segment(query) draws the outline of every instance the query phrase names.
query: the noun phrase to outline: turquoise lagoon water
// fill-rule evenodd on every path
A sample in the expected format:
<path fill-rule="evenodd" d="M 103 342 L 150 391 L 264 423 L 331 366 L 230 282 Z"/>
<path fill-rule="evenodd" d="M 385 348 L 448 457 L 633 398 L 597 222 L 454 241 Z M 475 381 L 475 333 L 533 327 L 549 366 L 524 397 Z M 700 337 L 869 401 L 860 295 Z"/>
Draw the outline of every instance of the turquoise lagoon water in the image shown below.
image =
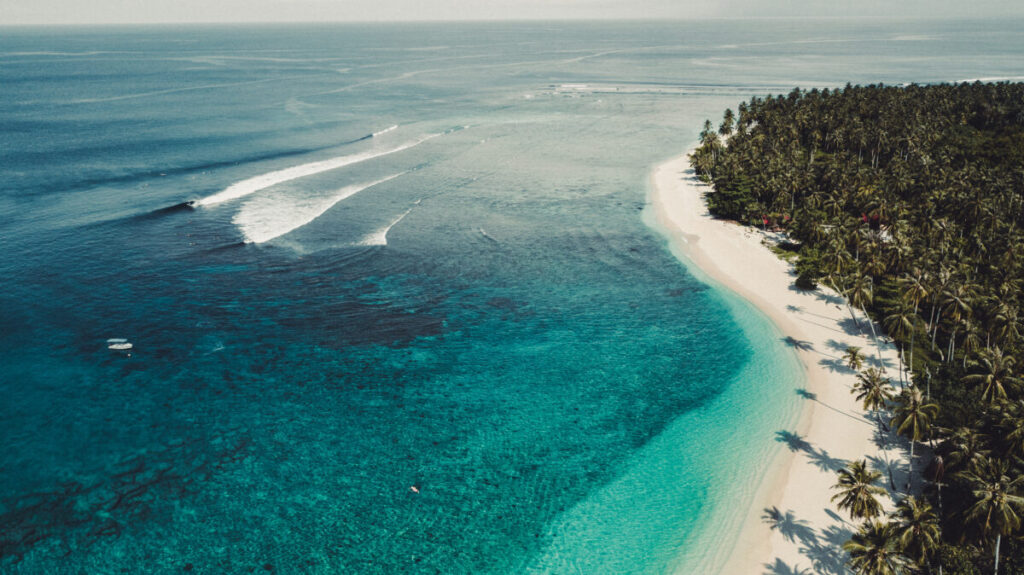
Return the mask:
<path fill-rule="evenodd" d="M 0 368 L 0 571 L 12 573 L 221 572 L 350 573 L 625 573 L 712 572 L 720 563 L 778 446 L 774 432 L 795 426 L 803 380 L 797 361 L 768 320 L 676 259 L 661 234 L 647 225 L 648 175 L 654 165 L 692 145 L 704 120 L 747 98 L 801 87 L 1024 76 L 1019 22 L 887 23 L 737 21 L 645 24 L 565 23 L 6 29 L 0 35 Z M 107 349 L 109 337 L 133 342 L 132 355 Z"/>

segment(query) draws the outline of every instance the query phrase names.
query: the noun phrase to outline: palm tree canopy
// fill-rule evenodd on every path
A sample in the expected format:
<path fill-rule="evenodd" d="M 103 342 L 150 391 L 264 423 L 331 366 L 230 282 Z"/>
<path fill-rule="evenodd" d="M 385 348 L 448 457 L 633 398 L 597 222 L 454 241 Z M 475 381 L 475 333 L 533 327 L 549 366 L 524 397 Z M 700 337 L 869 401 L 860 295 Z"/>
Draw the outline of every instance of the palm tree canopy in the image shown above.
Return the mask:
<path fill-rule="evenodd" d="M 990 402 L 994 402 L 998 399 L 1007 399 L 1009 390 L 1015 390 L 1021 380 L 1014 375 L 1015 357 L 1007 355 L 998 347 L 993 347 L 980 353 L 978 360 L 973 363 L 975 372 L 962 378 L 963 382 L 977 386 L 981 391 L 982 398 Z"/>
<path fill-rule="evenodd" d="M 974 501 L 965 514 L 966 519 L 976 528 L 984 539 L 988 539 L 991 535 L 1008 535 L 1021 526 L 1021 511 L 1024 506 L 1024 497 L 1019 496 L 1024 477 L 1019 475 L 1013 478 L 1009 476 L 1009 463 L 1003 460 L 991 459 L 981 455 L 971 470 L 961 473 L 961 477 L 971 485 Z"/>
<path fill-rule="evenodd" d="M 884 377 L 879 369 L 871 367 L 858 374 L 857 381 L 850 392 L 856 394 L 856 399 L 862 402 L 863 408 L 867 410 L 877 410 L 885 407 L 886 403 L 893 399 L 893 389 L 888 378 Z"/>
<path fill-rule="evenodd" d="M 936 552 L 940 543 L 941 532 L 939 525 L 939 519 L 932 507 L 927 501 L 918 499 L 911 495 L 906 497 L 898 503 L 892 517 L 899 548 L 903 554 L 915 560 L 919 566 L 925 564 L 930 556 Z"/>
<path fill-rule="evenodd" d="M 952 430 L 941 434 L 932 477 L 941 481 L 933 501 L 952 542 L 968 527 L 967 508 L 978 531 L 985 526 L 998 564 L 1000 526 L 1016 523 L 1018 492 L 990 486 L 1010 486 L 1024 471 L 1024 407 L 1013 407 L 1024 398 L 1024 381 L 1014 361 L 1024 353 L 1024 181 L 1024 82 L 976 82 L 919 86 L 850 85 L 834 90 L 794 90 L 787 94 L 753 98 L 739 105 L 732 130 L 722 126 L 729 139 L 727 146 L 709 121 L 701 135 L 702 143 L 692 155 L 695 169 L 715 188 L 706 198 L 712 215 L 748 222 L 766 215 L 784 229 L 798 249 L 797 279 L 818 281 L 846 298 L 854 329 L 862 330 L 858 311 L 880 321 L 900 349 L 899 363 L 910 367 L 910 388 L 919 387 L 927 400 L 911 389 L 893 402 L 893 389 L 878 373 L 862 373 L 854 389 L 859 403 L 874 411 L 881 428 L 881 409 L 893 407 L 893 425 L 911 440 L 911 458 L 919 440 L 931 439 L 939 425 Z M 979 483 L 981 462 L 996 456 L 1009 461 L 1004 480 Z M 847 486 L 835 500 L 851 510 L 858 501 Z M 865 365 L 844 354 L 843 363 L 860 372 Z M 1014 569 L 1021 562 L 1020 546 L 1012 546 Z M 868 321 L 871 337 L 878 346 L 876 323 Z"/>
<path fill-rule="evenodd" d="M 848 367 L 856 371 L 859 371 L 863 365 L 864 361 L 864 356 L 861 352 L 861 348 L 856 346 L 848 346 L 844 351 L 843 358 L 846 360 Z"/>
<path fill-rule="evenodd" d="M 882 473 L 868 469 L 865 460 L 853 461 L 846 467 L 838 471 L 838 481 L 832 488 L 839 491 L 830 499 L 834 501 L 839 500 L 837 506 L 842 510 L 847 510 L 853 518 L 872 518 L 880 516 L 882 511 L 881 505 L 874 496 L 887 493 L 883 488 L 875 485 L 882 476 Z"/>
<path fill-rule="evenodd" d="M 898 536 L 896 530 L 892 524 L 887 524 L 874 520 L 869 520 L 863 524 L 850 540 L 843 545 L 843 549 L 849 554 L 850 558 L 848 563 L 852 570 L 859 575 L 900 575 L 905 573 L 906 560 L 899 554 L 898 545 Z"/>
<path fill-rule="evenodd" d="M 892 420 L 891 424 L 896 427 L 898 433 L 907 437 L 914 441 L 919 441 L 925 438 L 930 429 L 931 425 L 940 410 L 937 404 L 925 401 L 922 392 L 912 385 L 900 393 L 896 400 L 895 415 Z"/>

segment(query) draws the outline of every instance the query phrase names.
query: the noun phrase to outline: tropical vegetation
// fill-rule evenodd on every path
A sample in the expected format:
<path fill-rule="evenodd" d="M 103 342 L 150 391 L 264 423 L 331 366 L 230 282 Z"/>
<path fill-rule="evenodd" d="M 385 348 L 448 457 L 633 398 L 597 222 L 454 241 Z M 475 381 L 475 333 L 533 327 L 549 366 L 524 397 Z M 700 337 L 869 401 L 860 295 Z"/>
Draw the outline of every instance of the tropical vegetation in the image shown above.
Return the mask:
<path fill-rule="evenodd" d="M 786 232 L 786 248 L 796 254 L 797 286 L 804 289 L 830 288 L 845 296 L 848 308 L 868 314 L 875 346 L 887 335 L 900 351 L 895 383 L 866 368 L 855 391 L 866 410 L 891 412 L 890 426 L 908 439 L 913 454 L 922 452 L 916 489 L 923 497 L 905 496 L 887 519 L 866 498 L 877 494 L 854 467 L 840 472 L 837 499 L 842 507 L 867 521 L 846 546 L 850 566 L 856 573 L 1024 573 L 1024 383 L 1020 359 L 1024 353 L 1024 106 L 1024 83 L 976 83 L 894 86 L 874 85 L 792 91 L 785 95 L 756 97 L 726 112 L 717 130 L 707 121 L 691 161 L 698 176 L 714 186 L 706 199 L 713 215 Z M 843 360 L 858 372 L 871 354 L 848 349 Z M 885 333 L 874 333 L 876 322 Z"/>

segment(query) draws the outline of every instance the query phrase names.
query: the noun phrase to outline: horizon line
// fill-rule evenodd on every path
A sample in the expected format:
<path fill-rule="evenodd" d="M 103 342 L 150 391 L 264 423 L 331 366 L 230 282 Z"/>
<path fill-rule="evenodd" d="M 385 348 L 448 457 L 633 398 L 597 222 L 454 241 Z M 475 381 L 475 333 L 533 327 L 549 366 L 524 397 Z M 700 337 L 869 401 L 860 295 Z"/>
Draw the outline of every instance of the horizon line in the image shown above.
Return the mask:
<path fill-rule="evenodd" d="M 875 15 L 853 16 L 713 16 L 666 18 L 662 17 L 636 18 L 625 19 L 612 17 L 572 18 L 553 17 L 523 18 L 480 18 L 452 19 L 448 18 L 399 20 L 377 19 L 355 20 L 244 20 L 239 21 L 215 20 L 118 21 L 74 22 L 28 22 L 0 23 L 0 28 L 91 27 L 164 26 L 205 26 L 294 25 L 298 26 L 351 24 L 355 25 L 376 24 L 393 24 L 397 25 L 416 24 L 455 24 L 532 23 L 656 23 L 726 21 L 933 21 L 976 21 L 1014 19 L 1024 19 L 1024 11 L 1018 14 L 996 15 L 981 15 L 968 17 L 954 16 L 933 16 L 923 18 L 919 16 L 881 16 Z"/>

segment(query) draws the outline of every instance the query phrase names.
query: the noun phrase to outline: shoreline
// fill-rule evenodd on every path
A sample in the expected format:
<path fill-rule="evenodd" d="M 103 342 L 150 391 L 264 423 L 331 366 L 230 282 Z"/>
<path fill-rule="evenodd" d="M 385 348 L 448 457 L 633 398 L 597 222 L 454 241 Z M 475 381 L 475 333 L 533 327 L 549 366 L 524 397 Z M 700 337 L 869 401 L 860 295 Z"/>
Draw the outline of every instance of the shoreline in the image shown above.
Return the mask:
<path fill-rule="evenodd" d="M 841 297 L 823 287 L 809 293 L 794 289 L 792 267 L 761 243 L 772 235 L 734 222 L 716 219 L 708 213 L 702 194 L 711 188 L 697 179 L 685 153 L 654 168 L 650 197 L 656 222 L 668 238 L 673 252 L 687 265 L 694 265 L 719 285 L 741 296 L 769 317 L 791 344 L 805 370 L 806 387 L 795 390 L 803 403 L 795 429 L 774 430 L 777 439 L 788 447 L 773 458 L 749 509 L 737 510 L 744 515 L 741 529 L 733 541 L 722 541 L 722 550 L 729 549 L 727 561 L 714 572 L 720 575 L 799 572 L 803 568 L 816 573 L 842 573 L 843 553 L 838 546 L 851 535 L 855 526 L 834 508 L 830 500 L 837 469 L 851 460 L 866 458 L 877 467 L 891 460 L 898 486 L 905 476 L 904 458 L 898 443 L 885 436 L 885 451 L 876 445 L 877 428 L 850 392 L 857 375 L 841 361 L 844 348 L 853 345 L 863 348 L 868 366 L 876 362 L 871 334 L 859 333 Z M 898 378 L 896 350 L 885 344 L 882 355 L 890 378 Z"/>

